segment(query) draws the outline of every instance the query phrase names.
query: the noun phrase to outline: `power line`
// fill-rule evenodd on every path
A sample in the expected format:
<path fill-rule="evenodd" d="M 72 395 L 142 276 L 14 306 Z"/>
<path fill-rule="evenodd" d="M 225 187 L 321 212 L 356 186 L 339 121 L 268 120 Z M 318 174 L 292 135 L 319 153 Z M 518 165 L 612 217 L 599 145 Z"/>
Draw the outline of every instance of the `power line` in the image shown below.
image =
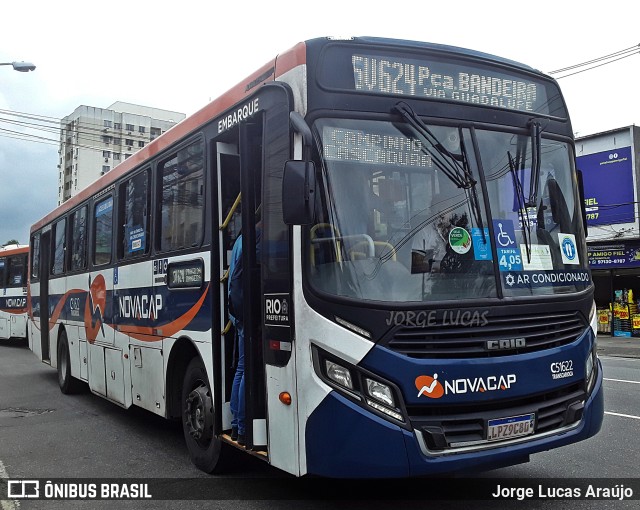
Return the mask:
<path fill-rule="evenodd" d="M 563 76 L 557 77 L 558 80 L 564 78 L 590 70 L 609 64 L 636 54 L 640 54 L 640 50 L 633 53 L 601 64 L 593 66 L 589 68 L 580 70 Z"/>
<path fill-rule="evenodd" d="M 2 138 L 6 138 L 32 142 L 36 143 L 40 143 L 50 145 L 58 145 L 58 143 L 56 142 L 40 140 L 32 139 L 28 137 L 25 137 L 21 132 L 20 136 L 18 136 L 10 134 L 0 134 L 1 139 Z"/>
<path fill-rule="evenodd" d="M 557 74 L 576 69 L 576 71 L 556 78 L 557 80 L 564 78 L 590 70 L 627 58 L 640 53 L 640 44 L 600 57 L 584 62 L 552 71 L 547 74 Z"/>
<path fill-rule="evenodd" d="M 0 136 L 10 138 L 26 141 L 31 141 L 54 145 L 59 145 L 59 140 L 44 137 L 34 134 L 11 130 L 4 128 L 0 128 Z M 101 151 L 106 150 L 100 147 L 96 147 L 77 143 L 67 144 L 67 146 L 82 148 L 92 150 Z"/>
<path fill-rule="evenodd" d="M 105 126 L 94 125 L 77 122 L 75 127 L 71 128 L 61 127 L 62 120 L 49 117 L 37 116 L 20 112 L 15 112 L 8 110 L 4 110 L 0 109 L 0 115 L 5 115 L 48 123 L 55 124 L 51 126 L 44 124 L 39 124 L 31 122 L 9 119 L 0 117 L 0 121 L 8 122 L 28 126 L 35 126 L 41 129 L 45 129 L 56 133 L 60 132 L 64 133 L 103 136 L 105 133 Z M 119 134 L 117 128 L 110 133 L 113 134 Z M 136 133 L 137 136 L 144 133 Z"/>
<path fill-rule="evenodd" d="M 117 130 L 110 131 L 108 135 L 102 126 L 94 125 L 88 125 L 76 121 L 75 127 L 71 128 L 61 127 L 62 119 L 39 115 L 0 109 L 0 115 L 14 117 L 18 119 L 0 117 L 0 122 L 22 127 L 28 130 L 34 131 L 38 134 L 27 131 L 18 131 L 4 128 L 0 128 L 0 137 L 60 146 L 63 140 L 72 138 L 74 141 L 65 141 L 65 148 L 79 148 L 98 151 L 99 152 L 108 150 L 101 146 L 95 147 L 96 143 L 104 143 L 104 137 L 109 136 L 114 146 L 110 151 L 118 154 L 120 143 L 114 141 L 124 139 L 132 142 L 125 145 L 130 146 L 141 141 L 139 137 L 141 133 L 135 133 L 131 139 L 127 139 L 125 135 Z M 52 138 L 39 135 L 40 133 L 49 134 L 59 134 L 60 138 Z M 144 136 L 143 142 L 148 144 L 148 139 Z"/>
<path fill-rule="evenodd" d="M 574 69 L 575 68 L 580 67 L 594 63 L 602 60 L 614 57 L 633 50 L 637 51 L 640 47 L 640 44 L 639 44 L 611 54 L 578 64 L 577 64 L 549 72 L 549 74 L 554 74 Z"/>

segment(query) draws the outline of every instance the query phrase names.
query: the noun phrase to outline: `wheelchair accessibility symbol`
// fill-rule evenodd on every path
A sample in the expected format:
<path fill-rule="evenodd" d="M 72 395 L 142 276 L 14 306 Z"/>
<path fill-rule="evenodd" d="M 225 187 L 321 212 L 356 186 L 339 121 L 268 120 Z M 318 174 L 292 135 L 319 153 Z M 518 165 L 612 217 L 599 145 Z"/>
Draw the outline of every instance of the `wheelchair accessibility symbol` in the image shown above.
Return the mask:
<path fill-rule="evenodd" d="M 493 223 L 495 240 L 498 248 L 517 248 L 516 238 L 513 221 L 509 219 L 494 219 Z"/>
<path fill-rule="evenodd" d="M 519 271 L 523 270 L 521 253 L 517 243 L 517 239 L 515 233 L 513 221 L 509 219 L 495 219 L 493 222 L 493 227 L 496 244 L 498 258 L 498 262 L 500 271 Z"/>
<path fill-rule="evenodd" d="M 503 226 L 502 222 L 499 222 L 498 225 L 497 242 L 502 247 L 508 247 L 516 243 L 515 242 L 510 235 L 503 230 Z"/>

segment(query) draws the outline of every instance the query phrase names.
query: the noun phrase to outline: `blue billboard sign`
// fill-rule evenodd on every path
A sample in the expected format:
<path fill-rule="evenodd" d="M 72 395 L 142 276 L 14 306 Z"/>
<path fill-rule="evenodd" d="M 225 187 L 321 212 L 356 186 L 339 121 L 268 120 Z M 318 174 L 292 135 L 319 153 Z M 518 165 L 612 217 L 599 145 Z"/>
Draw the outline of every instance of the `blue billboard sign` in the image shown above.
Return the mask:
<path fill-rule="evenodd" d="M 583 176 L 588 225 L 604 225 L 635 222 L 633 174 L 633 164 L 631 147 L 623 147 L 607 151 L 577 157 L 577 167 L 583 172 Z"/>
<path fill-rule="evenodd" d="M 640 243 L 634 243 L 622 243 L 596 246 L 594 245 L 588 245 L 588 256 L 590 269 L 632 268 L 640 268 Z"/>

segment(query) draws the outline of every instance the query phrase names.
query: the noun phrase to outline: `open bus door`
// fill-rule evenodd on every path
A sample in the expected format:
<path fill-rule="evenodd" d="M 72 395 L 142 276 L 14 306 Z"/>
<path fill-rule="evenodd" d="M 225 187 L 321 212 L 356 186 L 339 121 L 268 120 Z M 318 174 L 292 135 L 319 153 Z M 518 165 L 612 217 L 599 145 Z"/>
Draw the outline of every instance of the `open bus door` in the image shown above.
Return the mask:
<path fill-rule="evenodd" d="M 230 259 L 233 245 L 241 230 L 241 202 L 238 144 L 218 142 L 215 145 L 215 156 L 217 172 L 213 174 L 217 176 L 217 219 L 212 223 L 219 226 L 218 232 L 219 262 L 218 270 L 220 283 L 219 296 L 219 323 L 220 339 L 213 338 L 214 354 L 214 361 L 218 366 L 214 367 L 215 387 L 220 402 L 215 409 L 221 409 L 222 413 L 216 413 L 216 431 L 220 432 L 231 428 L 231 420 L 230 401 L 232 384 L 236 363 L 235 331 L 229 318 L 227 297 Z M 212 269 L 212 280 L 215 273 Z"/>
<path fill-rule="evenodd" d="M 266 450 L 266 423 L 264 407 L 264 384 L 262 356 L 260 293 L 255 290 L 261 288 L 259 250 L 247 250 L 248 246 L 256 246 L 256 210 L 261 196 L 261 146 L 262 129 L 260 124 L 244 124 L 235 131 L 232 143 L 216 142 L 216 160 L 218 171 L 218 215 L 220 250 L 220 330 L 222 334 L 221 350 L 218 358 L 220 365 L 220 387 L 222 412 L 218 426 L 220 431 L 230 429 L 232 417 L 230 407 L 231 392 L 237 363 L 237 336 L 234 327 L 230 324 L 227 299 L 231 251 L 236 240 L 242 232 L 243 240 L 242 266 L 243 308 L 245 339 L 245 387 L 246 449 Z"/>
<path fill-rule="evenodd" d="M 49 273 L 51 254 L 51 229 L 50 228 L 42 232 L 40 243 L 40 256 L 39 269 L 40 291 L 40 325 L 41 347 L 41 360 L 50 363 L 50 334 L 49 321 L 50 317 L 49 294 Z"/>
<path fill-rule="evenodd" d="M 263 334 L 261 301 L 262 289 L 262 225 L 261 213 L 262 177 L 263 118 L 260 114 L 257 118 L 240 126 L 240 167 L 242 200 L 243 204 L 242 213 L 242 258 L 243 270 L 242 274 L 245 356 L 245 422 L 247 447 L 262 451 L 267 445 L 267 434 L 262 333 Z"/>
<path fill-rule="evenodd" d="M 287 321 L 273 325 L 265 322 L 264 306 L 275 298 L 284 297 L 290 303 L 289 227 L 283 223 L 281 202 L 282 190 L 282 173 L 285 161 L 290 158 L 290 142 L 289 117 L 291 98 L 283 86 L 264 87 L 259 99 L 261 108 L 255 115 L 226 132 L 215 141 L 212 151 L 217 170 L 211 174 L 217 182 L 216 188 L 219 245 L 212 259 L 217 260 L 220 277 L 219 304 L 213 315 L 218 314 L 221 337 L 214 338 L 213 348 L 215 368 L 213 375 L 217 410 L 214 426 L 216 433 L 230 442 L 230 437 L 226 434 L 231 428 L 230 398 L 235 368 L 234 359 L 234 330 L 228 319 L 228 269 L 233 244 L 241 231 L 243 236 L 243 287 L 245 327 L 245 360 L 246 450 L 291 473 L 299 473 L 297 418 L 295 356 L 292 352 L 292 329 Z M 293 404 L 285 406 L 278 397 L 283 389 L 293 394 Z M 260 250 L 247 250 L 248 246 L 256 247 L 256 224 L 261 221 Z M 274 350 L 271 346 L 276 344 L 286 350 Z"/>

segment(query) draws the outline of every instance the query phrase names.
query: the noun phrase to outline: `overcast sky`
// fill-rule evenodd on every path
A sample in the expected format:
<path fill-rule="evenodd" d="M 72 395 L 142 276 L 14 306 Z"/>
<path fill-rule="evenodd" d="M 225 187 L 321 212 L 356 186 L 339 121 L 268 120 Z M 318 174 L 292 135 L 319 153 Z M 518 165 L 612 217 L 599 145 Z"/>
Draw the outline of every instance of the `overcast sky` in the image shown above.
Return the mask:
<path fill-rule="evenodd" d="M 301 40 L 328 35 L 378 36 L 449 44 L 491 53 L 521 62 L 546 72 L 582 63 L 638 45 L 640 3 L 614 0 L 606 2 L 578 2 L 538 0 L 534 2 L 484 2 L 473 0 L 394 2 L 345 0 L 245 1 L 233 2 L 184 0 L 170 6 L 168 2 L 137 0 L 111 0 L 107 2 L 23 0 L 3 3 L 0 36 L 0 62 L 31 61 L 38 67 L 34 73 L 17 73 L 8 66 L 0 67 L 0 110 L 24 113 L 54 121 L 72 113 L 80 104 L 103 108 L 120 101 L 181 112 L 190 115 L 263 64 Z M 29 227 L 57 205 L 58 132 L 31 129 L 27 132 L 42 137 L 41 143 L 10 138 L 6 130 L 25 131 L 25 127 L 6 122 L 30 120 L 0 112 L 0 245 L 12 238 L 27 244 Z M 640 123 L 640 55 L 636 55 L 559 80 L 572 117 L 574 132 L 581 136 Z"/>

